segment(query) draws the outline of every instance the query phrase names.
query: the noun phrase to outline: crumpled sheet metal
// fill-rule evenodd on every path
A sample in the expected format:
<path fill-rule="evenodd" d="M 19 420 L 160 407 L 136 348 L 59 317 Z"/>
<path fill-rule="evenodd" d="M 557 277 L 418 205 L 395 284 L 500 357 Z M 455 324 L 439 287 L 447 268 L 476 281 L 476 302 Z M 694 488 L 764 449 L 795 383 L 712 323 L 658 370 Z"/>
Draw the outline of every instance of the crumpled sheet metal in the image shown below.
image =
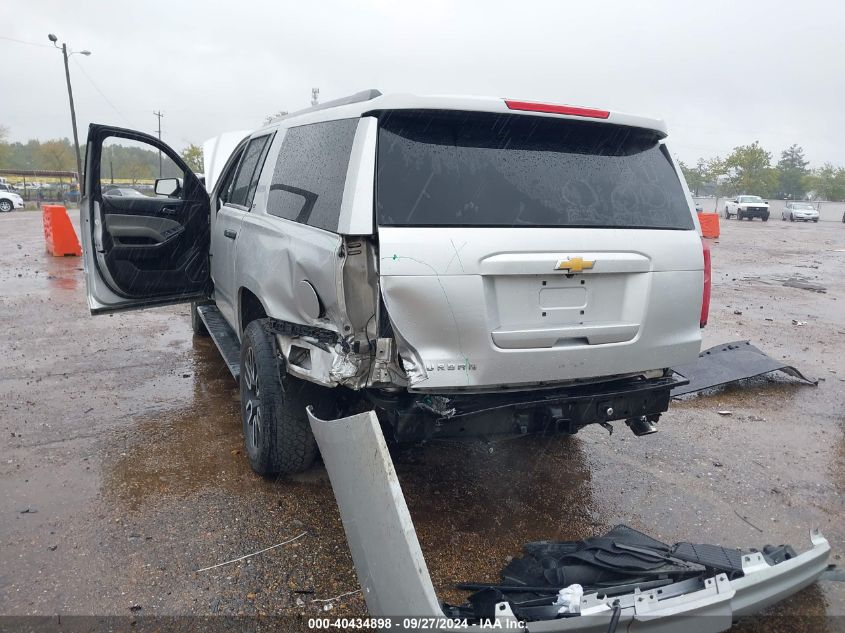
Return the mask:
<path fill-rule="evenodd" d="M 403 494 L 376 415 L 372 411 L 336 420 L 323 421 L 315 417 L 309 406 L 308 416 L 330 478 L 363 594 L 371 617 L 445 617 L 435 592 Z M 582 596 L 581 616 L 537 621 L 525 623 L 523 631 L 555 633 L 559 631 L 606 632 L 611 618 L 611 601 L 618 598 L 623 604 L 617 630 L 656 633 L 682 630 L 686 633 L 715 633 L 730 628 L 733 616 L 750 614 L 787 597 L 815 581 L 826 568 L 831 546 L 817 530 L 810 534 L 813 548 L 777 565 L 769 565 L 761 554 L 748 556 L 743 562 L 744 577 L 731 581 L 723 573 L 705 580 L 703 587 L 690 589 L 682 582 L 662 587 L 660 592 L 635 592 L 612 598 L 591 594 Z M 513 618 L 506 603 L 500 603 L 505 619 Z M 513 624 L 500 617 L 503 629 L 513 630 Z M 399 618 L 393 625 L 402 627 Z M 472 627 L 463 630 L 483 630 Z"/>
<path fill-rule="evenodd" d="M 671 368 L 677 373 L 688 379 L 690 383 L 673 388 L 670 394 L 674 397 L 714 387 L 780 370 L 806 383 L 815 385 L 817 381 L 810 380 L 795 368 L 774 359 L 747 341 L 736 341 L 718 345 L 701 352 L 697 361 Z"/>

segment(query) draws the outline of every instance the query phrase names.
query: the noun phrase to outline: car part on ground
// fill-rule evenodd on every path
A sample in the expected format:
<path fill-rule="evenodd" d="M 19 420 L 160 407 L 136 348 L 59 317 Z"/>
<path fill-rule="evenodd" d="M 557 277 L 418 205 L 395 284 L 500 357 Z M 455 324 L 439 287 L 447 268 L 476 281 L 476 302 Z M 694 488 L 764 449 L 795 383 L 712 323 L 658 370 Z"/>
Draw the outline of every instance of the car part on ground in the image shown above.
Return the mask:
<path fill-rule="evenodd" d="M 683 395 L 780 370 L 806 383 L 815 385 L 816 381 L 811 380 L 793 367 L 772 358 L 747 341 L 736 341 L 715 346 L 703 351 L 696 362 L 673 367 L 674 371 L 688 379 L 689 383 L 673 388 L 671 393 L 672 397 Z"/>
<path fill-rule="evenodd" d="M 819 293 L 826 293 L 827 289 L 823 286 L 819 284 L 807 281 L 804 279 L 800 279 L 796 277 L 790 277 L 783 282 L 783 286 L 789 287 L 813 291 Z"/>
<path fill-rule="evenodd" d="M 734 553 L 712 545 L 703 548 L 683 543 L 671 548 L 629 529 L 617 529 L 627 542 L 605 543 L 604 554 L 583 557 L 594 562 L 602 558 L 603 571 L 616 583 L 628 577 L 619 571 L 616 556 L 623 555 L 637 564 L 636 581 L 583 594 L 578 613 L 559 617 L 557 613 L 517 626 L 520 611 L 531 607 L 514 603 L 510 596 L 494 588 L 480 592 L 470 604 L 454 607 L 439 603 L 377 416 L 370 411 L 337 420 L 320 420 L 309 407 L 308 418 L 328 471 L 365 601 L 371 616 L 398 618 L 442 618 L 442 629 L 450 628 L 444 619 L 456 618 L 472 625 L 490 619 L 501 627 L 530 631 L 607 631 L 613 619 L 624 630 L 635 622 L 638 631 L 672 631 L 682 624 L 691 633 L 728 630 L 734 616 L 753 614 L 811 584 L 825 571 L 831 546 L 817 530 L 811 533 L 812 549 L 792 557 L 791 548 L 771 548 L 763 552 L 743 551 L 739 571 Z M 640 578 L 643 567 L 652 572 L 667 564 L 680 570 L 678 578 L 667 576 L 671 582 L 660 587 L 653 584 L 660 577 Z M 543 576 L 550 588 L 561 579 L 557 571 L 551 581 Z M 539 597 L 546 602 L 550 597 L 546 593 Z"/>
<path fill-rule="evenodd" d="M 544 541 L 526 544 L 523 548 L 524 556 L 511 560 L 501 571 L 502 584 L 486 586 L 482 583 L 458 584 L 459 589 L 499 592 L 500 598 L 504 594 L 517 617 L 524 621 L 554 619 L 561 611 L 556 599 L 559 593 L 576 584 L 586 598 L 578 600 L 570 611 L 577 613 L 596 596 L 619 597 L 622 604 L 626 602 L 624 595 L 638 589 L 644 594 L 655 593 L 665 600 L 671 592 L 700 590 L 706 586 L 707 580 L 723 575 L 732 582 L 745 576 L 745 570 L 761 554 L 768 565 L 773 566 L 796 557 L 797 553 L 788 545 L 765 545 L 762 550 L 752 549 L 726 548 L 718 545 L 681 542 L 670 546 L 625 525 L 618 525 L 604 535 L 579 541 L 565 542 Z M 475 603 L 474 595 L 469 597 L 470 603 Z"/>

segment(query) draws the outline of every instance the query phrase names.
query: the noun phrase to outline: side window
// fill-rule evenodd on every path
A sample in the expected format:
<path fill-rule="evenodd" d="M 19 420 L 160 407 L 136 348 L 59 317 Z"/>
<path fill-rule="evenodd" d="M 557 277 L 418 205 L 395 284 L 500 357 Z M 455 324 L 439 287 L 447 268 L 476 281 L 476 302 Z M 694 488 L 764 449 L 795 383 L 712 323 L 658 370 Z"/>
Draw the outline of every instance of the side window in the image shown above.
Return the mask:
<path fill-rule="evenodd" d="M 257 180 L 263 158 L 266 154 L 265 147 L 268 143 L 269 134 L 250 140 L 245 150 L 233 182 L 228 200 L 230 204 L 247 207 L 251 204 L 254 189 L 253 178 Z"/>
<path fill-rule="evenodd" d="M 313 124 L 290 128 L 285 136 L 274 171 L 267 204 L 267 213 L 330 231 L 336 232 L 351 149 L 359 119 L 355 118 Z"/>
<path fill-rule="evenodd" d="M 157 197 L 154 188 L 156 180 L 161 178 L 178 179 L 184 183 L 185 174 L 172 158 L 163 152 L 143 141 L 117 136 L 109 136 L 102 141 L 101 158 L 99 166 L 99 181 L 102 194 L 109 197 Z M 180 198 L 182 194 L 178 193 L 174 198 Z"/>
<path fill-rule="evenodd" d="M 263 146 L 262 151 L 260 155 L 252 178 L 248 190 L 245 206 L 251 208 L 258 183 L 267 155 L 272 144 L 272 135 L 266 137 Z"/>
<path fill-rule="evenodd" d="M 228 203 L 231 195 L 231 186 L 235 176 L 243 151 L 238 149 L 230 164 L 228 169 L 222 178 L 218 187 L 218 196 L 222 204 Z"/>

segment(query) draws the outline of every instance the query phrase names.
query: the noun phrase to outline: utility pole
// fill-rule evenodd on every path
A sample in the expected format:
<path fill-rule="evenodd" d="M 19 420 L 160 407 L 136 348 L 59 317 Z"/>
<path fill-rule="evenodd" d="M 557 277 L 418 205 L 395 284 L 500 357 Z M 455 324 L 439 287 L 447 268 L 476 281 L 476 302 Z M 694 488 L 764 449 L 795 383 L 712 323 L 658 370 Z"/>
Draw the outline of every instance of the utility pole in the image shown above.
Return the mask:
<path fill-rule="evenodd" d="M 158 134 L 158 138 L 161 142 L 161 120 L 164 115 L 159 111 L 154 111 L 153 113 L 158 119 L 158 128 L 157 132 Z M 162 154 L 160 149 L 158 153 L 159 155 L 159 178 L 162 178 Z"/>
<path fill-rule="evenodd" d="M 318 105 L 319 93 L 320 92 L 319 88 L 314 87 L 316 88 L 312 88 L 312 92 L 311 105 L 314 106 Z"/>
<path fill-rule="evenodd" d="M 77 169 L 77 180 L 80 190 L 80 197 L 83 187 L 82 178 L 83 174 L 80 148 L 79 144 L 75 110 L 68 64 L 69 57 L 77 53 L 73 51 L 68 52 L 66 43 L 63 43 L 60 48 L 57 43 L 57 36 L 49 33 L 48 38 L 54 46 L 62 51 L 64 64 L 71 116 L 75 152 Z M 90 56 L 91 52 L 87 50 L 77 52 L 86 56 Z"/>

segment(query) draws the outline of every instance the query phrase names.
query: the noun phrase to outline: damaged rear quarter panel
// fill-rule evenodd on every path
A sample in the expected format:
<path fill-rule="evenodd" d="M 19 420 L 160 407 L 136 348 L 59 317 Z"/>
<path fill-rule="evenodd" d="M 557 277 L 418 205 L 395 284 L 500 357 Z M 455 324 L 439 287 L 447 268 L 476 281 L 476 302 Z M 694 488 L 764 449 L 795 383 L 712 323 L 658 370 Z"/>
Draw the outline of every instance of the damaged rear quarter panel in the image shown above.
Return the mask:
<path fill-rule="evenodd" d="M 243 285 L 261 299 L 268 316 L 289 322 L 314 326 L 342 333 L 346 318 L 338 299 L 338 272 L 342 239 L 339 235 L 265 214 L 250 213 L 244 215 L 244 230 L 240 231 L 237 252 L 237 277 Z M 314 288 L 324 309 L 324 318 L 315 318 L 308 314 L 305 306 L 298 304 L 296 290 L 301 281 L 308 281 Z M 260 258 L 254 257 L 257 252 L 265 255 Z"/>

